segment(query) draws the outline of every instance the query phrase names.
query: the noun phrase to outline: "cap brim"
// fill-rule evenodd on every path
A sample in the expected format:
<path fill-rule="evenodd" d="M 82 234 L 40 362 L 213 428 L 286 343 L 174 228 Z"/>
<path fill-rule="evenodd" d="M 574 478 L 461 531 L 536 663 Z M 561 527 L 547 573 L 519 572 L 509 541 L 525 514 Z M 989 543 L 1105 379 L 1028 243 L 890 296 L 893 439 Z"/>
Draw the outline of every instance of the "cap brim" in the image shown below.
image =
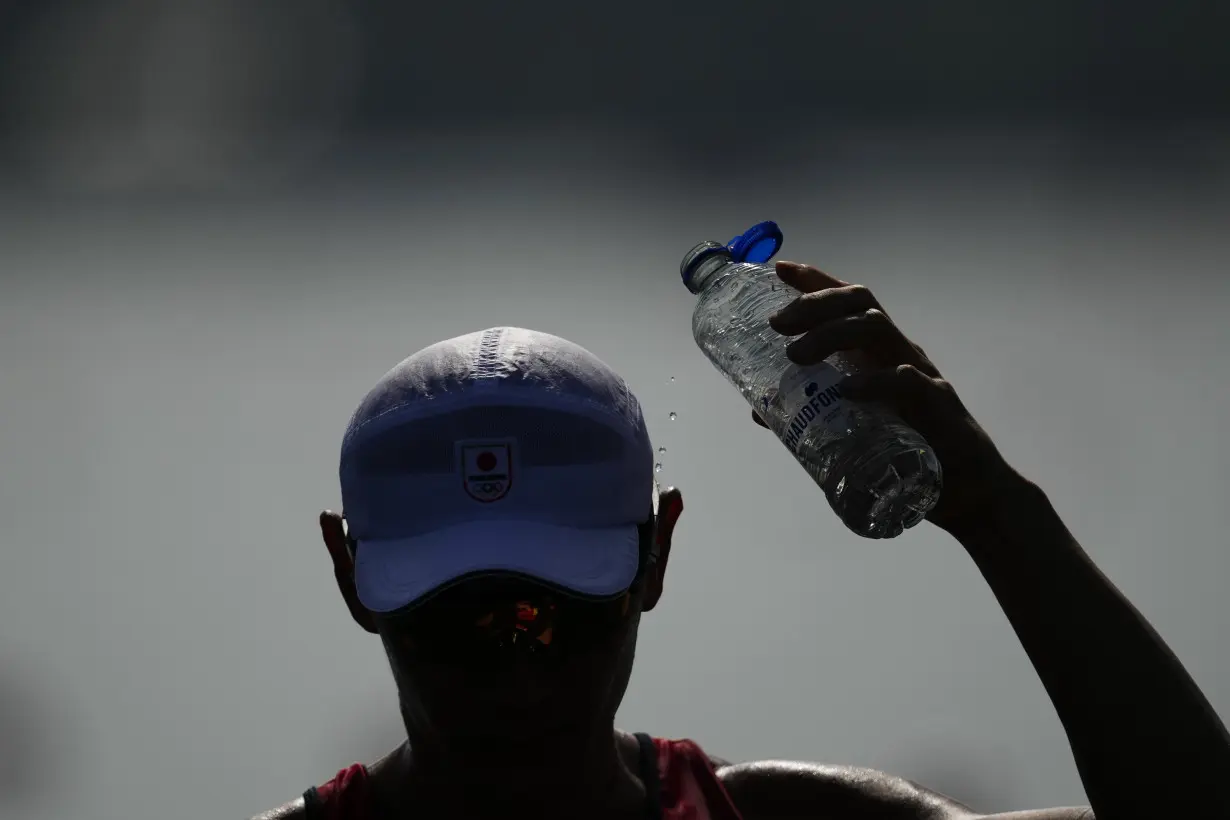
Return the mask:
<path fill-rule="evenodd" d="M 482 573 L 513 573 L 531 577 L 580 596 L 600 598 L 617 595 L 627 589 L 635 578 L 639 560 L 639 538 L 636 524 L 597 529 L 568 528 L 527 521 L 475 521 L 404 539 L 384 540 L 361 540 L 356 554 L 355 580 L 360 602 L 371 612 L 390 612 L 411 605 L 434 591 L 467 576 Z"/>

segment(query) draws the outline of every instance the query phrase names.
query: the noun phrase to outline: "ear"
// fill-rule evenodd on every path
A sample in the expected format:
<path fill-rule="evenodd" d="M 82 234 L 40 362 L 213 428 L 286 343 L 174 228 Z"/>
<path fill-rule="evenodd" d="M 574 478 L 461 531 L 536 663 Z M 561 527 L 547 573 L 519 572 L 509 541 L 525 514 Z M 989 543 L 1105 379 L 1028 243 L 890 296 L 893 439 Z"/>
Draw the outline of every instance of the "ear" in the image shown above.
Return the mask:
<path fill-rule="evenodd" d="M 657 557 L 645 580 L 646 585 L 642 611 L 650 611 L 656 606 L 662 595 L 665 574 L 669 558 L 674 528 L 683 510 L 683 496 L 677 488 L 671 487 L 662 491 L 659 496 L 658 511 L 654 524 L 655 549 Z"/>
<path fill-rule="evenodd" d="M 341 515 L 330 511 L 325 511 L 320 514 L 319 521 L 323 539 L 333 563 L 335 577 L 342 596 L 355 622 L 369 633 L 377 634 L 376 626 L 371 614 L 359 601 L 354 579 L 354 563 L 349 544 L 344 520 Z"/>

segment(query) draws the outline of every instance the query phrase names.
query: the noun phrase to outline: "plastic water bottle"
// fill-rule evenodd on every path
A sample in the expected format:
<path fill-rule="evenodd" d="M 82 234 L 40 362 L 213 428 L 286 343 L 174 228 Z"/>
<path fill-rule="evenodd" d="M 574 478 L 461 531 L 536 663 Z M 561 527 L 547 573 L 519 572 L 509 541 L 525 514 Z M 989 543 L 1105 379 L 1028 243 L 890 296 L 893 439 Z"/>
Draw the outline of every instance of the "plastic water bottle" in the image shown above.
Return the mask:
<path fill-rule="evenodd" d="M 818 365 L 798 366 L 785 357 L 786 339 L 768 326 L 768 318 L 801 294 L 781 281 L 769 261 L 782 245 L 782 233 L 773 222 L 763 222 L 725 245 L 712 241 L 695 246 L 682 261 L 681 274 L 685 285 L 699 298 L 691 321 L 695 341 L 714 366 L 733 384 L 823 490 L 830 505 L 849 529 L 867 538 L 892 538 L 919 522 L 937 502 L 942 484 L 940 464 L 926 440 L 885 407 L 851 401 L 840 395 L 839 381 L 860 370 L 858 353 L 836 354 Z"/>

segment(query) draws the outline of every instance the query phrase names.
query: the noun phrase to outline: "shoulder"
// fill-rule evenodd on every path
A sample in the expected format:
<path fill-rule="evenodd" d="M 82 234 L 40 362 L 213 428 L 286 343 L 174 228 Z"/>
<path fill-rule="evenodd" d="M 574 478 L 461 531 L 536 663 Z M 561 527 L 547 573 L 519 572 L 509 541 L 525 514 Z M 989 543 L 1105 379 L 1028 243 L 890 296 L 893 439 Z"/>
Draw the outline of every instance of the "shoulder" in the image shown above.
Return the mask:
<path fill-rule="evenodd" d="M 772 820 L 778 818 L 834 815 L 849 818 L 877 818 L 883 820 L 952 820 L 974 816 L 970 809 L 955 800 L 905 779 L 867 768 L 792 761 L 762 761 L 734 764 L 712 758 L 719 778 L 731 799 L 748 820 Z"/>
<path fill-rule="evenodd" d="M 336 789 L 346 791 L 350 785 L 357 785 L 362 795 L 375 795 L 379 800 L 382 796 L 379 791 L 388 779 L 389 770 L 404 761 L 407 745 L 403 743 L 380 759 L 370 765 L 354 764 L 339 771 L 333 779 L 324 784 L 316 784 L 315 789 L 327 790 L 336 794 Z M 249 820 L 308 820 L 309 811 L 305 795 L 295 799 L 269 811 L 254 816 Z M 312 816 L 319 814 L 319 803 L 313 807 Z M 392 775 L 396 779 L 396 770 Z"/>
<path fill-rule="evenodd" d="M 277 808 L 253 816 L 250 820 L 307 820 L 307 811 L 304 798 L 300 797 Z"/>

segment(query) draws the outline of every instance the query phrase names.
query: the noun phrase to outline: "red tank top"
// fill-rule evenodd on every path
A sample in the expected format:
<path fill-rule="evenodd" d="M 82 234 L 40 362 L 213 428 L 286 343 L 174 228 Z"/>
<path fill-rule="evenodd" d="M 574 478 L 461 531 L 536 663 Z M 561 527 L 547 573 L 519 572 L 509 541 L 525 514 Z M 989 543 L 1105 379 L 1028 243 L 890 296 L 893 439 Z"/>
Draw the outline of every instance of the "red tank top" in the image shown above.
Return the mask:
<path fill-rule="evenodd" d="M 637 734 L 641 748 L 640 775 L 650 796 L 645 815 L 648 820 L 742 820 L 708 758 L 696 743 L 689 740 L 669 740 Z M 355 764 L 342 770 L 330 781 L 307 790 L 304 795 L 307 820 L 381 820 L 371 813 L 368 772 L 363 764 Z"/>

